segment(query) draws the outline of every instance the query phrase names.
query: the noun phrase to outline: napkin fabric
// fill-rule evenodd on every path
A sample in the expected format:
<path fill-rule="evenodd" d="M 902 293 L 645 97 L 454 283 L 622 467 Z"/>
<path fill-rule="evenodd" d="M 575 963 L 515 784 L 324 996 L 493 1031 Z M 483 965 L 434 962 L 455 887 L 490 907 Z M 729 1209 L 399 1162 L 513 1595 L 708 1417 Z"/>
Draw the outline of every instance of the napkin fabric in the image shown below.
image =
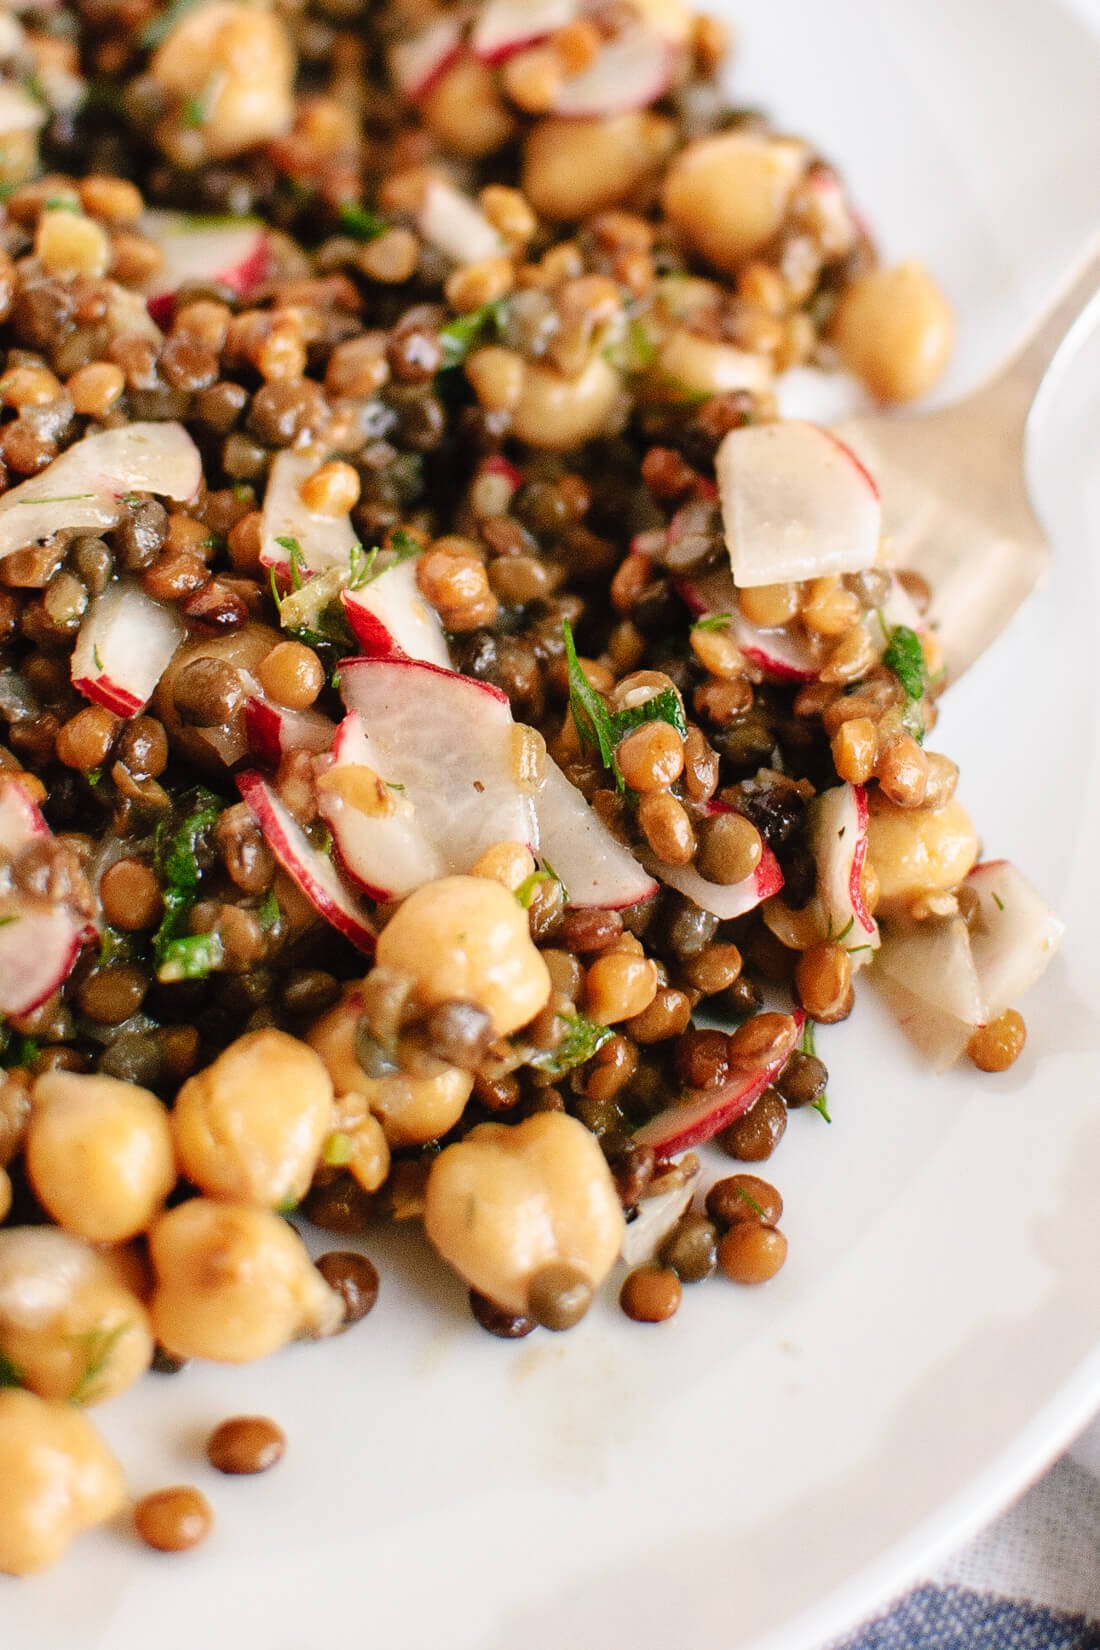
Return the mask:
<path fill-rule="evenodd" d="M 838 1644 L 832 1650 L 1100 1650 L 1100 1425 L 1098 1421 L 1060 1462 L 999 1519 L 936 1574 Z"/>

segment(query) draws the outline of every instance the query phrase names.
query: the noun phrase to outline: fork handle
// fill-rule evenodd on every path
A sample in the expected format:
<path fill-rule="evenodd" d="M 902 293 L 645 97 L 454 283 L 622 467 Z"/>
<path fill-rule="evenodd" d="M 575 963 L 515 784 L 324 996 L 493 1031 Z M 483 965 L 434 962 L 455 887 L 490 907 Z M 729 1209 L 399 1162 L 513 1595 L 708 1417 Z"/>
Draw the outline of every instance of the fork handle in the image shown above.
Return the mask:
<path fill-rule="evenodd" d="M 1026 415 L 1030 410 L 1054 360 L 1069 337 L 1100 295 L 1100 236 L 1090 242 L 1082 257 L 1073 265 L 1047 309 L 1039 318 L 1023 343 L 987 387 Z"/>

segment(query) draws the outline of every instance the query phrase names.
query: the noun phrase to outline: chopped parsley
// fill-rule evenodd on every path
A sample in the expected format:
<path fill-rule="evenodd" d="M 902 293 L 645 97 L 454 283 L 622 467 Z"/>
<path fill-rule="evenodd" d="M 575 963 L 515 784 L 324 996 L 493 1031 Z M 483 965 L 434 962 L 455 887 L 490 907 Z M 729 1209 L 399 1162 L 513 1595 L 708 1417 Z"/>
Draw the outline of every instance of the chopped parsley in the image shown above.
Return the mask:
<path fill-rule="evenodd" d="M 664 721 L 673 726 L 682 737 L 686 737 L 686 726 L 679 698 L 674 689 L 666 689 L 637 706 L 612 713 L 587 679 L 578 659 L 571 627 L 568 620 L 563 620 L 562 630 L 565 650 L 570 706 L 581 742 L 597 748 L 602 763 L 612 774 L 618 789 L 625 792 L 626 786 L 615 756 L 616 745 L 628 733 L 647 722 Z"/>
<path fill-rule="evenodd" d="M 33 1038 L 21 1034 L 13 1043 L 9 1043 L 4 1056 L 4 1064 L 6 1068 L 19 1067 L 27 1067 L 33 1064 L 40 1052 L 40 1044 Z"/>
<path fill-rule="evenodd" d="M 578 1014 L 561 1016 L 565 1030 L 561 1040 L 555 1048 L 538 1052 L 528 1061 L 532 1066 L 554 1077 L 560 1076 L 589 1060 L 614 1034 L 609 1028 Z"/>
<path fill-rule="evenodd" d="M 104 672 L 104 667 L 101 655 L 97 644 L 93 644 L 93 661 L 97 671 Z"/>
<path fill-rule="evenodd" d="M 724 630 L 730 626 L 732 615 L 727 612 L 706 615 L 693 623 L 691 627 L 693 631 L 711 632 Z"/>
<path fill-rule="evenodd" d="M 268 932 L 275 927 L 281 917 L 281 911 L 278 900 L 273 889 L 269 889 L 257 910 L 257 918 L 264 932 Z"/>
<path fill-rule="evenodd" d="M 184 980 L 205 979 L 225 962 L 225 951 L 220 937 L 215 931 L 171 939 L 161 948 L 156 978 L 164 983 L 176 983 Z"/>
<path fill-rule="evenodd" d="M 152 941 L 158 978 L 172 981 L 189 978 L 201 978 L 223 960 L 223 954 L 214 959 L 214 941 L 219 952 L 222 946 L 216 936 L 186 936 L 182 934 L 187 918 L 197 899 L 202 875 L 199 857 L 206 834 L 216 822 L 223 808 L 222 800 L 202 786 L 191 793 L 191 809 L 172 832 L 163 821 L 157 827 L 154 842 L 154 866 L 161 885 L 165 913 Z M 205 948 L 189 944 L 193 940 L 206 941 Z"/>
<path fill-rule="evenodd" d="M 61 211 L 78 214 L 82 211 L 79 201 L 68 196 L 50 196 L 43 202 L 43 209 L 47 211 Z"/>
<path fill-rule="evenodd" d="M 275 543 L 288 553 L 292 585 L 295 590 L 300 590 L 304 584 L 303 574 L 308 574 L 308 568 L 304 552 L 297 538 L 290 536 L 276 537 Z"/>
<path fill-rule="evenodd" d="M 325 1141 L 322 1151 L 322 1160 L 325 1165 L 331 1167 L 343 1167 L 349 1163 L 353 1154 L 353 1141 L 351 1135 L 343 1131 L 336 1131 Z"/>
<path fill-rule="evenodd" d="M 367 552 L 359 542 L 353 545 L 350 554 L 350 568 L 347 588 L 353 591 L 361 589 L 378 577 L 405 561 L 421 554 L 423 548 L 418 541 L 402 529 L 397 529 L 390 535 L 390 542 L 385 553 L 379 546 L 374 546 Z M 378 566 L 379 559 L 384 553 L 387 558 Z"/>
<path fill-rule="evenodd" d="M 14 913 L 9 913 L 4 915 L 0 916 L 0 929 L 18 921 L 18 914 Z"/>
<path fill-rule="evenodd" d="M 804 1027 L 800 1048 L 801 1052 L 807 1056 L 816 1057 L 815 1042 L 815 1022 L 807 1016 Z M 823 1092 L 816 1101 L 812 1102 L 812 1109 L 818 1112 L 827 1123 L 831 1124 L 832 1120 L 828 1107 L 828 1099 L 827 1094 Z"/>
<path fill-rule="evenodd" d="M 102 1379 L 116 1347 L 123 1336 L 130 1331 L 132 1326 L 128 1319 L 109 1328 L 96 1328 L 73 1338 L 74 1344 L 80 1347 L 84 1354 L 85 1366 L 79 1380 L 70 1395 L 70 1402 L 83 1405 L 89 1403 L 97 1396 Z"/>
<path fill-rule="evenodd" d="M 341 227 L 357 241 L 368 242 L 381 236 L 389 227 L 385 219 L 367 208 L 362 203 L 342 202 L 338 209 L 338 216 Z"/>
<path fill-rule="evenodd" d="M 96 497 L 94 492 L 83 492 L 70 495 L 39 496 L 29 497 L 17 502 L 23 506 L 34 506 L 44 504 L 53 504 L 79 501 Z"/>
<path fill-rule="evenodd" d="M 529 909 L 537 889 L 541 884 L 556 880 L 552 872 L 542 869 L 536 869 L 521 882 L 513 891 L 516 899 L 524 910 Z"/>
<path fill-rule="evenodd" d="M 644 373 L 654 365 L 659 353 L 657 344 L 643 321 L 636 317 L 628 322 L 621 334 L 608 343 L 603 352 L 605 359 L 618 370 L 628 375 L 638 375 Z"/>
<path fill-rule="evenodd" d="M 767 1214 L 764 1208 L 740 1185 L 734 1182 L 733 1189 L 738 1198 L 746 1204 L 762 1221 L 767 1222 Z"/>
<path fill-rule="evenodd" d="M 25 1385 L 25 1373 L 0 1350 L 0 1389 L 21 1387 Z"/>
<path fill-rule="evenodd" d="M 920 706 L 930 681 L 920 637 L 909 626 L 897 625 L 888 631 L 883 663 L 897 678 L 906 696 L 905 719 L 906 728 L 919 742 L 923 741 L 925 729 Z M 880 611 L 879 619 L 885 633 L 886 627 Z"/>
<path fill-rule="evenodd" d="M 458 315 L 438 332 L 443 351 L 442 371 L 461 365 L 476 346 L 488 340 L 499 337 L 507 311 L 505 301 L 499 299 Z"/>
<path fill-rule="evenodd" d="M 1005 908 L 1004 902 L 995 891 L 992 894 L 993 900 L 999 911 L 1004 912 Z"/>

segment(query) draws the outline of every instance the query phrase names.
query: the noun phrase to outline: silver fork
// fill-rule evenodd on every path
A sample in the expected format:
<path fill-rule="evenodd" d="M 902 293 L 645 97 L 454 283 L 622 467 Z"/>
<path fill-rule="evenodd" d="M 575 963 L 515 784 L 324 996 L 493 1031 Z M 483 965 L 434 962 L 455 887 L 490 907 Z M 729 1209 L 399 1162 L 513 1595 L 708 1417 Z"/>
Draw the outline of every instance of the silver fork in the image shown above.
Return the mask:
<path fill-rule="evenodd" d="M 875 414 L 838 424 L 837 433 L 853 447 L 876 479 L 883 499 L 885 531 L 892 563 L 921 572 L 934 590 L 931 612 L 951 679 L 959 677 L 1004 629 L 1050 563 L 1050 546 L 1031 503 L 1026 477 L 1026 448 L 1031 415 L 1056 357 L 1100 293 L 1100 244 L 1098 240 L 1074 269 L 1061 290 L 1008 362 L 980 387 L 946 409 L 914 414 Z"/>

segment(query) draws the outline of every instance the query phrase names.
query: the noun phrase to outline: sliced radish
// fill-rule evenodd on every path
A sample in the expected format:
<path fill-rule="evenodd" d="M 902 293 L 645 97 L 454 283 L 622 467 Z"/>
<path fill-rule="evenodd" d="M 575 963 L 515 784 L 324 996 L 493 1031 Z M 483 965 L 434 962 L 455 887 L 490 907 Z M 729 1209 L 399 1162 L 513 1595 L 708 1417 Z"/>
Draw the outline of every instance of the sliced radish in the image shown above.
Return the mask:
<path fill-rule="evenodd" d="M 738 608 L 736 588 L 727 569 L 695 577 L 684 577 L 674 581 L 675 587 L 695 618 L 716 614 L 728 615 L 728 632 L 748 662 L 764 673 L 766 679 L 777 682 L 807 682 L 817 679 L 819 668 L 808 639 L 804 634 L 784 629 L 764 629 L 745 619 Z"/>
<path fill-rule="evenodd" d="M 705 878 L 692 866 L 673 866 L 664 864 L 648 853 L 641 855 L 644 864 L 663 882 L 690 900 L 697 906 L 722 920 L 732 920 L 745 914 L 780 891 L 784 884 L 783 874 L 772 850 L 764 843 L 761 859 L 754 872 L 739 882 L 732 884 L 719 884 Z"/>
<path fill-rule="evenodd" d="M 668 41 L 654 29 L 639 27 L 625 32 L 604 43 L 592 64 L 577 74 L 564 79 L 553 106 L 553 113 L 562 117 L 585 118 L 603 117 L 642 108 L 659 100 L 668 90 L 672 76 L 672 55 Z"/>
<path fill-rule="evenodd" d="M 360 887 L 377 899 L 400 898 L 446 871 L 442 855 L 423 833 L 413 805 L 402 792 L 392 789 L 378 765 L 380 758 L 358 714 L 352 712 L 340 724 L 332 750 L 332 761 L 320 774 L 317 785 L 319 809 L 331 829 L 344 868 Z"/>
<path fill-rule="evenodd" d="M 635 1218 L 626 1225 L 620 1251 L 621 1259 L 631 1268 L 653 1260 L 660 1246 L 692 1202 L 701 1173 L 697 1167 L 693 1174 L 685 1174 L 683 1182 L 640 1200 Z"/>
<path fill-rule="evenodd" d="M 789 1049 L 761 1070 L 712 1089 L 690 1091 L 685 1099 L 665 1109 L 636 1132 L 632 1138 L 639 1143 L 650 1145 L 660 1158 L 668 1158 L 706 1142 L 746 1112 L 754 1102 L 778 1077 L 789 1056 Z M 797 1009 L 792 1016 L 800 1030 L 805 1021 L 805 1014 Z"/>
<path fill-rule="evenodd" d="M 70 973 L 82 947 L 85 929 L 67 908 L 10 895 L 0 897 L 0 1013 L 11 1016 L 30 1014 L 58 990 Z"/>
<path fill-rule="evenodd" d="M 546 758 L 544 777 L 536 795 L 540 853 L 544 861 L 563 882 L 571 906 L 622 910 L 648 899 L 658 891 L 658 884 L 644 869 L 630 851 L 614 837 L 583 796 L 550 757 Z"/>
<path fill-rule="evenodd" d="M 865 787 L 842 784 L 821 792 L 811 805 L 810 842 L 817 869 L 817 894 L 830 934 L 848 948 L 854 970 L 870 960 L 870 950 L 878 949 L 880 938 L 878 925 L 866 906 L 862 880 L 868 845 L 868 802 Z"/>
<path fill-rule="evenodd" d="M 331 747 L 336 731 L 335 724 L 320 712 L 310 709 L 295 711 L 278 705 L 258 693 L 246 701 L 244 719 L 248 748 L 252 754 L 274 767 L 287 752 L 298 750 L 320 753 Z"/>
<path fill-rule="evenodd" d="M 442 625 L 436 611 L 419 592 L 416 575 L 417 559 L 410 557 L 384 570 L 357 590 L 345 589 L 341 597 L 348 623 L 359 645 L 368 656 L 405 656 L 450 668 L 451 659 Z"/>
<path fill-rule="evenodd" d="M 980 899 L 978 919 L 970 925 L 970 947 L 984 1004 L 984 1018 L 991 1021 L 1017 1002 L 1042 974 L 1058 948 L 1065 926 L 1012 862 L 1001 859 L 977 865 L 967 879 L 967 885 Z"/>
<path fill-rule="evenodd" d="M 943 1069 L 961 1057 L 975 1029 L 985 1018 L 984 1002 L 966 925 L 960 917 L 944 921 L 930 921 L 885 934 L 877 956 L 873 977 L 906 1035 L 937 1069 Z"/>
<path fill-rule="evenodd" d="M 318 469 L 326 455 L 316 449 L 292 450 L 284 449 L 277 454 L 271 465 L 262 507 L 260 561 L 263 566 L 276 569 L 286 583 L 291 581 L 291 552 L 279 540 L 294 541 L 300 549 L 305 571 L 312 574 L 338 569 L 349 572 L 352 548 L 358 542 L 348 515 L 332 516 L 310 510 L 301 497 L 301 484 Z"/>
<path fill-rule="evenodd" d="M 361 951 L 373 952 L 376 935 L 369 911 L 347 886 L 330 857 L 313 844 L 267 780 L 254 770 L 237 775 L 237 785 L 243 799 L 256 817 L 266 841 L 280 864 L 320 915 Z"/>
<path fill-rule="evenodd" d="M 741 589 L 863 570 L 874 565 L 881 535 L 881 503 L 874 482 L 852 452 L 827 430 L 807 422 L 789 421 L 740 427 L 727 433 L 715 458 L 727 542 L 735 581 Z"/>
<path fill-rule="evenodd" d="M 175 610 L 147 595 L 135 581 L 123 580 L 111 585 L 93 601 L 81 624 L 70 663 L 73 686 L 86 697 L 122 717 L 132 717 L 147 703 L 184 637 L 185 627 Z"/>
<path fill-rule="evenodd" d="M 154 319 L 162 325 L 171 318 L 173 296 L 186 282 L 219 282 L 242 298 L 247 298 L 268 278 L 273 262 L 267 228 L 258 218 L 194 217 L 182 213 L 155 210 L 145 213 L 138 224 L 143 234 L 160 248 L 164 260 L 146 287 L 147 304 Z"/>
<path fill-rule="evenodd" d="M 485 848 L 504 840 L 538 846 L 539 836 L 532 785 L 516 773 L 522 734 L 514 725 L 507 696 L 489 684 L 413 659 L 356 659 L 340 664 L 340 687 L 346 706 L 360 715 L 375 758 L 369 765 L 388 782 L 400 786 L 424 840 L 434 848 L 447 872 L 467 872 Z M 377 875 L 364 876 L 372 885 L 387 886 L 386 868 L 380 865 Z"/>
<path fill-rule="evenodd" d="M 457 55 L 462 45 L 462 24 L 452 16 L 442 16 L 415 33 L 398 40 L 390 48 L 388 58 L 390 73 L 396 88 L 402 96 L 412 100 L 419 99 L 428 93 Z"/>
<path fill-rule="evenodd" d="M 76 442 L 43 470 L 0 496 L 0 558 L 57 533 L 99 532 L 116 526 L 126 513 L 125 494 L 147 492 L 179 500 L 191 499 L 203 480 L 200 453 L 182 425 L 174 422 L 139 422 L 89 435 Z"/>
<path fill-rule="evenodd" d="M 0 852 L 5 860 L 14 859 L 23 848 L 37 837 L 50 835 L 49 828 L 40 810 L 27 791 L 24 784 L 15 776 L 4 775 L 0 781 Z"/>
<path fill-rule="evenodd" d="M 447 258 L 460 265 L 478 262 L 497 256 L 505 250 L 505 242 L 477 204 L 447 179 L 436 177 L 428 183 L 417 217 L 417 226 L 424 239 Z"/>
<path fill-rule="evenodd" d="M 487 0 L 480 8 L 471 32 L 471 46 L 476 56 L 489 63 L 502 62 L 520 50 L 541 40 L 573 21 L 579 11 L 578 0 Z"/>

